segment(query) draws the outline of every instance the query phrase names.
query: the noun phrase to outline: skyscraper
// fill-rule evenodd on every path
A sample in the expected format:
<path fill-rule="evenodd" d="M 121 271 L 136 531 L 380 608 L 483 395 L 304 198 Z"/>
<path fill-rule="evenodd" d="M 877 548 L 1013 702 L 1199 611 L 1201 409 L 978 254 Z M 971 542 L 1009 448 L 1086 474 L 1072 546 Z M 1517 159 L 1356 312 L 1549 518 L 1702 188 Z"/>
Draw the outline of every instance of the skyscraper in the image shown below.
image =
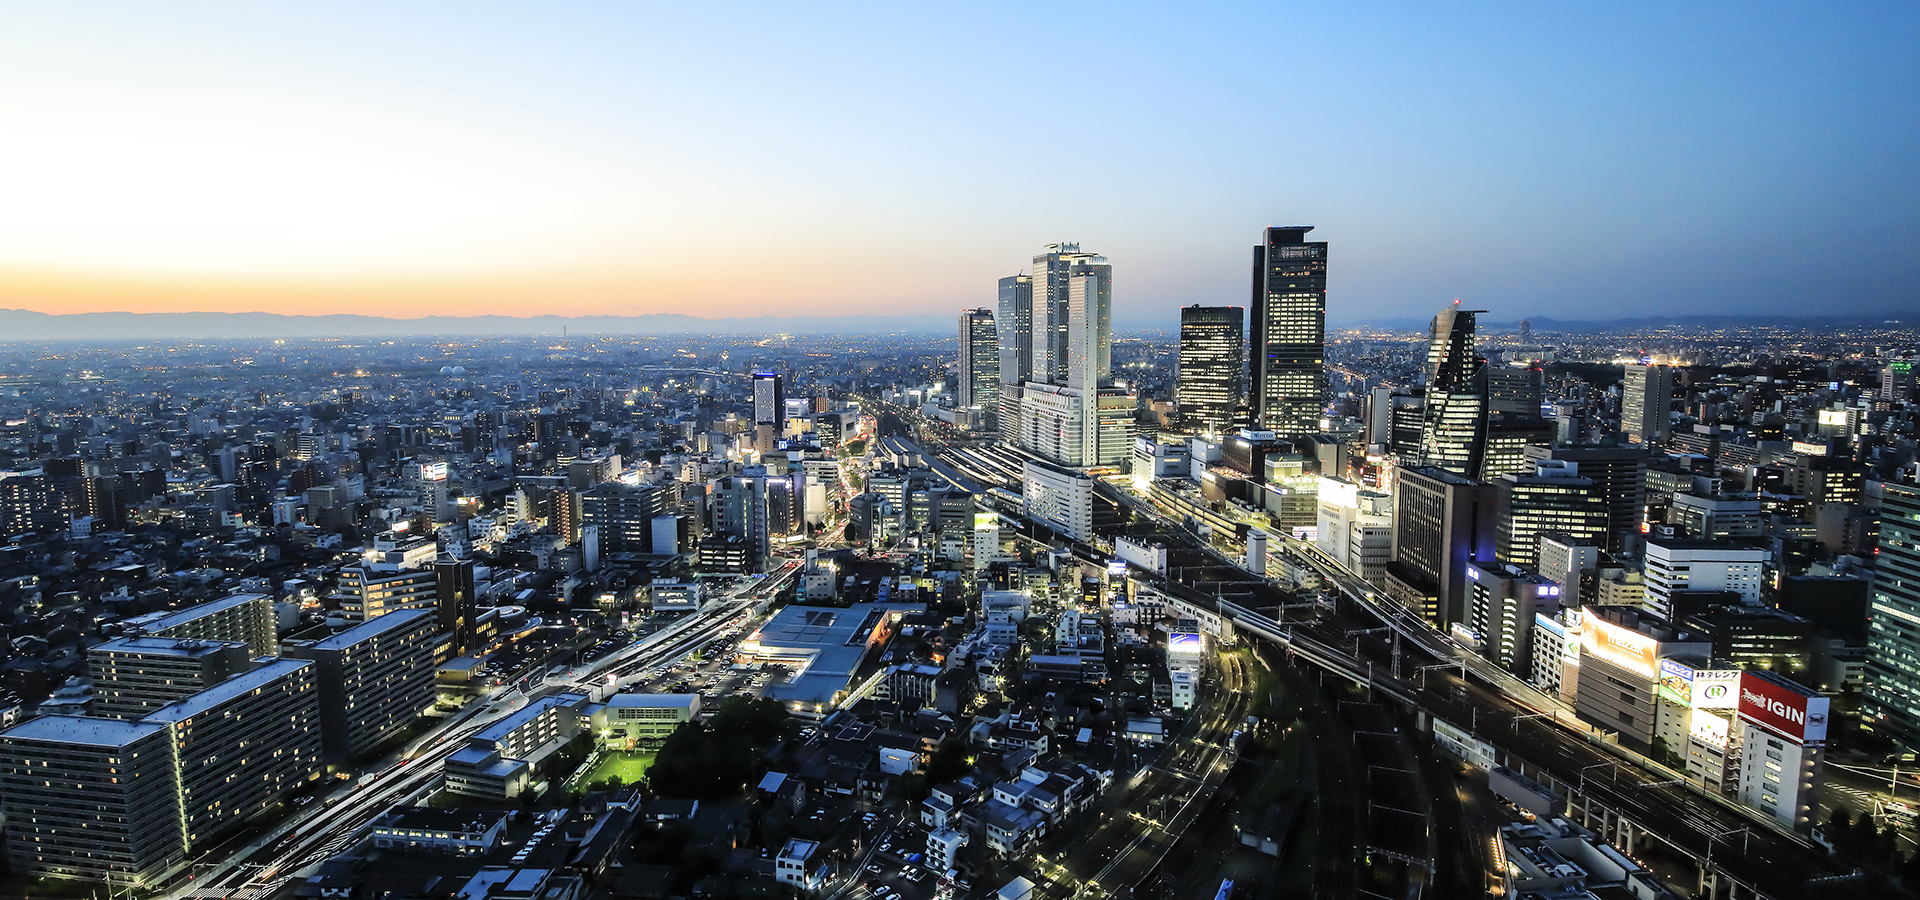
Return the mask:
<path fill-rule="evenodd" d="M 1067 385 L 1070 335 L 1069 308 L 1071 284 L 1076 266 L 1084 264 L 1105 266 L 1106 258 L 1080 250 L 1078 242 L 1063 242 L 1045 245 L 1042 253 L 1034 257 L 1031 281 L 1032 301 L 1031 349 L 1032 381 Z"/>
<path fill-rule="evenodd" d="M 1865 711 L 1874 727 L 1888 726 L 1902 739 L 1920 738 L 1920 624 L 1920 558 L 1920 487 L 1889 482 L 1884 486 L 1876 563 L 1870 598 L 1871 606 L 1865 673 Z"/>
<path fill-rule="evenodd" d="M 755 371 L 752 376 L 752 385 L 754 428 L 754 449 L 762 454 L 771 453 L 775 448 L 784 428 L 785 410 L 783 383 L 781 376 L 770 371 Z"/>
<path fill-rule="evenodd" d="M 1660 365 L 1625 365 L 1622 401 L 1621 430 L 1633 441 L 1646 444 L 1665 444 L 1671 436 L 1670 415 L 1674 384 L 1672 368 Z"/>
<path fill-rule="evenodd" d="M 1032 278 L 1026 274 L 1000 278 L 998 285 L 998 313 L 997 317 L 1000 385 L 999 392 L 999 425 L 1002 437 L 1011 443 L 1018 443 L 1021 425 L 1022 385 L 1033 379 L 1032 337 L 1033 303 Z"/>
<path fill-rule="evenodd" d="M 755 371 L 752 376 L 754 422 L 756 426 L 770 425 L 778 432 L 784 425 L 784 399 L 783 382 L 780 375 L 767 371 Z"/>
<path fill-rule="evenodd" d="M 1472 477 L 1479 473 L 1483 457 L 1488 402 L 1485 375 L 1486 359 L 1477 353 L 1475 342 L 1475 310 L 1460 310 L 1457 301 L 1437 314 L 1432 321 L 1425 373 L 1424 416 L 1419 456 L 1424 464 Z"/>
<path fill-rule="evenodd" d="M 1181 309 L 1180 344 L 1175 398 L 1183 418 L 1214 435 L 1224 432 L 1230 427 L 1235 407 L 1242 403 L 1245 359 L 1244 309 L 1236 306 L 1206 307 L 1196 305 Z"/>
<path fill-rule="evenodd" d="M 1473 560 L 1493 558 L 1496 533 L 1495 499 L 1489 485 L 1434 466 L 1414 466 L 1399 470 L 1394 483 L 1392 557 L 1383 586 L 1388 596 L 1423 615 L 1432 624 L 1442 629 L 1462 620 L 1465 612 L 1466 569 Z"/>
<path fill-rule="evenodd" d="M 1250 313 L 1250 404 L 1256 425 L 1286 437 L 1316 432 L 1327 392 L 1324 352 L 1326 307 L 1326 242 L 1306 242 L 1305 235 L 1313 226 L 1267 227 L 1261 244 L 1254 248 L 1253 280 Z"/>
<path fill-rule="evenodd" d="M 1028 379 L 1016 389 L 1002 379 L 1002 415 L 1018 411 L 1019 423 L 1003 423 L 1001 430 L 1020 446 L 1062 465 L 1078 467 L 1120 464 L 1130 455 L 1134 399 L 1111 385 L 1111 266 L 1104 257 L 1081 251 L 1077 243 L 1050 244 L 1034 260 L 1034 276 L 1025 286 L 1030 290 L 1031 325 L 1025 354 L 1017 348 L 1009 355 L 1016 362 L 1024 356 L 1032 360 Z M 1003 309 L 1010 307 L 1018 320 L 1023 285 L 1018 276 L 1001 281 Z M 1017 320 L 1011 331 L 1018 338 Z"/>
<path fill-rule="evenodd" d="M 993 310 L 986 308 L 964 311 L 959 318 L 959 361 L 956 397 L 958 406 L 963 409 L 978 407 L 985 414 L 997 414 L 1000 379 L 1000 353 Z"/>

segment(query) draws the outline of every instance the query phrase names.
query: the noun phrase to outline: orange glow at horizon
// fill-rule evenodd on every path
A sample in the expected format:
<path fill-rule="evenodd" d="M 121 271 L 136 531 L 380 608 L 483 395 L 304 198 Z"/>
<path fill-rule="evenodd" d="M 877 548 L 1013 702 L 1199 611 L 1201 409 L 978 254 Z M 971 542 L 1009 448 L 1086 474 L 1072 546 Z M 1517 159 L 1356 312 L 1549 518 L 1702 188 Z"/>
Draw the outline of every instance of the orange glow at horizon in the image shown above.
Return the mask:
<path fill-rule="evenodd" d="M 481 272 L 462 275 L 372 275 L 332 278 L 225 278 L 164 275 L 113 275 L 0 269 L 0 307 L 58 315 L 99 312 L 164 313 L 191 312 L 257 312 L 310 316 L 346 314 L 406 319 L 434 316 L 573 316 L 678 313 L 706 319 L 766 315 L 906 315 L 945 310 L 945 305 L 913 303 L 904 308 L 900 295 L 863 292 L 859 286 L 836 282 L 829 271 L 807 272 L 805 263 L 790 259 L 789 265 L 731 269 L 718 263 L 682 266 L 607 270 Z M 776 293 L 767 272 L 777 269 L 786 276 Z"/>

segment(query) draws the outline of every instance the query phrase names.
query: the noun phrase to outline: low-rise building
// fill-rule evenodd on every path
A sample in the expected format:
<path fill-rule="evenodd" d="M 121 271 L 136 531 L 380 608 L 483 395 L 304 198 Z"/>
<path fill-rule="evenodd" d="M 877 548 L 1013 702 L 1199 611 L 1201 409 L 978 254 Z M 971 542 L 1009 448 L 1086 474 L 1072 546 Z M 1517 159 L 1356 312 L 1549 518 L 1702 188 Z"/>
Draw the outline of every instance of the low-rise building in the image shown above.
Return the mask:
<path fill-rule="evenodd" d="M 507 824 L 508 815 L 505 811 L 417 807 L 401 807 L 388 812 L 373 824 L 372 837 L 376 847 L 403 852 L 428 853 L 465 856 L 484 854 L 499 846 Z"/>
<path fill-rule="evenodd" d="M 611 696 L 605 703 L 592 705 L 589 715 L 592 730 L 600 746 L 609 750 L 627 750 L 659 747 L 681 725 L 692 721 L 700 712 L 701 700 L 698 694 L 670 694 L 624 693 Z"/>

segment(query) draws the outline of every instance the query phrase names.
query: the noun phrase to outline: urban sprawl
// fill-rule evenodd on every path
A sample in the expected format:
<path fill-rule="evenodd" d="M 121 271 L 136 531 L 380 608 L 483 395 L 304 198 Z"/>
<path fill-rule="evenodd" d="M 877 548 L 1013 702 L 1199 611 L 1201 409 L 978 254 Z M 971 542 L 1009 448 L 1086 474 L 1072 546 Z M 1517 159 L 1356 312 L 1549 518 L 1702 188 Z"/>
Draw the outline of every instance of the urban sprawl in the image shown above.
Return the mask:
<path fill-rule="evenodd" d="M 1905 326 L 1565 328 L 1447 302 L 1425 330 L 1327 329 L 1329 246 L 1299 225 L 1260 232 L 1247 304 L 1179 308 L 1178 332 L 1114 333 L 1114 263 L 1073 243 L 1047 244 L 945 334 L 153 340 L 141 345 L 15 344 L 0 351 L 0 801 L 9 896 L 523 900 L 810 897 L 837 900 L 1412 898 L 1878 898 L 1919 880 L 1920 728 L 1920 335 Z"/>

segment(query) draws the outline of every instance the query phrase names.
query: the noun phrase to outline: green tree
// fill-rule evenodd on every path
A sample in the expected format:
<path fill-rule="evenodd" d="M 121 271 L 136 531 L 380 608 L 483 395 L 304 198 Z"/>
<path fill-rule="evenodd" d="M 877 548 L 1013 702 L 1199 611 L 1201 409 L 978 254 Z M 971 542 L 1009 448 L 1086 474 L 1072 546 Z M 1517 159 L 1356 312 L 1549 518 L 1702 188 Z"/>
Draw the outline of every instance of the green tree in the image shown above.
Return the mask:
<path fill-rule="evenodd" d="M 697 799 L 720 799 L 738 796 L 752 784 L 765 752 L 783 737 L 790 724 L 787 712 L 778 700 L 737 696 L 723 701 L 706 723 L 684 723 L 666 740 L 647 773 L 648 788 L 660 796 Z"/>

